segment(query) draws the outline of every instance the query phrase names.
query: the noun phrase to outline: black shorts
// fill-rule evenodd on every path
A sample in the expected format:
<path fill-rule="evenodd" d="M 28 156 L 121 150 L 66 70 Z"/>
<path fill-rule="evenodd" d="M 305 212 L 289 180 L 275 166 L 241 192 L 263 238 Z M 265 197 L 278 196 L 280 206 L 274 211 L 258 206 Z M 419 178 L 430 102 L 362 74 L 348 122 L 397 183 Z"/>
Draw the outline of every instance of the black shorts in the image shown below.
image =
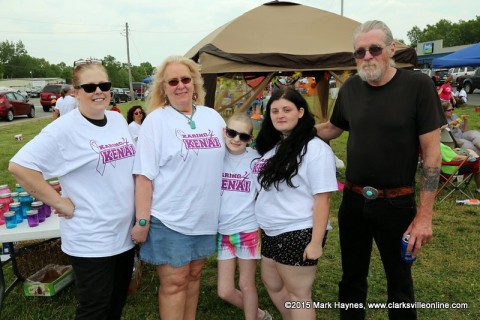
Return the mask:
<path fill-rule="evenodd" d="M 311 242 L 312 232 L 312 228 L 305 229 L 288 232 L 275 236 L 269 237 L 262 229 L 261 238 L 261 254 L 264 256 L 282 264 L 296 266 L 314 266 L 318 264 L 318 259 L 312 260 L 303 260 L 303 254 L 306 247 Z M 322 244 L 322 247 L 324 247 L 328 231 L 326 230 Z"/>

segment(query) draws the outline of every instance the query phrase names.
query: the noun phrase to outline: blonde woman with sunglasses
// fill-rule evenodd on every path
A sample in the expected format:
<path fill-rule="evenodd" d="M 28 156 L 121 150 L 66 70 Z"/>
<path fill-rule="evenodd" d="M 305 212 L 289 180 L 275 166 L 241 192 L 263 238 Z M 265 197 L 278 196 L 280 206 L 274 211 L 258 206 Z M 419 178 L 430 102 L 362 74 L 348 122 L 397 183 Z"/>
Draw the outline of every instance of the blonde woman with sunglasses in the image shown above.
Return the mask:
<path fill-rule="evenodd" d="M 142 125 L 137 144 L 138 151 L 135 158 L 134 171 L 136 175 L 136 223 L 132 231 L 132 238 L 138 243 L 142 244 L 139 258 L 156 266 L 156 270 L 160 280 L 160 284 L 158 296 L 160 317 L 164 319 L 195 319 L 200 285 L 200 275 L 206 259 L 215 252 L 220 204 L 220 194 L 225 144 L 223 137 L 225 121 L 215 110 L 202 105 L 205 97 L 202 78 L 200 74 L 200 66 L 191 60 L 183 57 L 171 57 L 158 67 L 149 95 L 148 104 L 149 113 Z"/>
<path fill-rule="evenodd" d="M 23 188 L 34 197 L 53 207 L 60 218 L 62 250 L 69 256 L 75 274 L 78 303 L 76 311 L 76 319 L 120 319 L 125 302 L 133 268 L 134 246 L 130 236 L 134 211 L 134 182 L 132 173 L 135 151 L 125 119 L 120 113 L 104 110 L 109 106 L 111 85 L 106 71 L 102 64 L 95 61 L 86 61 L 74 67 L 72 78 L 75 96 L 79 103 L 78 108 L 64 115 L 46 127 L 11 159 L 9 169 Z M 43 178 L 59 178 L 63 194 L 58 194 Z"/>

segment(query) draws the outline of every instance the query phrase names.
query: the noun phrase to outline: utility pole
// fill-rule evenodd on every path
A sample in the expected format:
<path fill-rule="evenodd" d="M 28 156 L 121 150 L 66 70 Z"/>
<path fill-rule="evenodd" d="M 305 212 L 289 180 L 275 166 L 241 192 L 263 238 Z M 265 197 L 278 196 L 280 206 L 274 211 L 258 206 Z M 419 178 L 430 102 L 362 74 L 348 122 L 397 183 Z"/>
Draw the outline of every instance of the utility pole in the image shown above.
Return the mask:
<path fill-rule="evenodd" d="M 131 68 L 130 58 L 129 47 L 129 34 L 128 21 L 126 24 L 126 36 L 127 54 L 128 73 L 129 78 L 129 82 L 130 94 L 132 98 L 132 101 L 135 100 L 135 93 L 133 89 L 132 79 Z"/>
<path fill-rule="evenodd" d="M 341 0 L 341 16 L 343 16 L 343 0 Z"/>

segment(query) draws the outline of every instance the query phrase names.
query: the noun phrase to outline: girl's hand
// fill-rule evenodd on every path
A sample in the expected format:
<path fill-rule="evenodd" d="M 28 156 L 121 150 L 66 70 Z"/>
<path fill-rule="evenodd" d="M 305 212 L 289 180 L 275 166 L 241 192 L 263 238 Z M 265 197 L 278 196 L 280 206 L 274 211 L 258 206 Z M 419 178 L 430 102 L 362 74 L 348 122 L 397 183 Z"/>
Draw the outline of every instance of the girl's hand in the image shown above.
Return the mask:
<path fill-rule="evenodd" d="M 305 249 L 303 255 L 303 259 L 304 261 L 308 259 L 310 260 L 314 260 L 318 259 L 322 256 L 323 252 L 322 244 L 320 243 L 316 243 L 310 242 Z"/>

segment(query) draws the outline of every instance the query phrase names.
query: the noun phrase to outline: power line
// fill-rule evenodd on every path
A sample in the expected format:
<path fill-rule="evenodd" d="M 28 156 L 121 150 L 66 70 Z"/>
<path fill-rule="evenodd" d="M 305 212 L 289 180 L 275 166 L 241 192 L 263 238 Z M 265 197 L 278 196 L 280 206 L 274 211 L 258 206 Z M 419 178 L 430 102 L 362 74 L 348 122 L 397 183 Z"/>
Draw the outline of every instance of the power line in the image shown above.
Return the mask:
<path fill-rule="evenodd" d="M 69 23 L 54 21 L 56 22 L 48 21 L 43 21 L 27 20 L 19 19 L 18 17 L 12 18 L 2 17 L 2 20 L 9 20 L 13 21 L 17 23 L 19 22 L 36 23 L 40 24 L 57 25 L 61 25 L 82 26 L 88 26 L 92 27 L 92 23 L 82 23 L 84 24 L 78 23 Z M 103 24 L 105 25 L 95 23 L 95 27 L 101 26 L 102 27 L 118 27 L 117 23 L 116 25 L 110 24 Z"/>
<path fill-rule="evenodd" d="M 0 33 L 19 34 L 86 34 L 107 33 L 117 33 L 118 29 L 116 30 L 102 30 L 82 31 L 36 31 L 38 32 L 32 31 L 24 31 L 26 32 L 20 31 L 11 31 L 5 30 L 7 31 L 0 30 Z"/>

